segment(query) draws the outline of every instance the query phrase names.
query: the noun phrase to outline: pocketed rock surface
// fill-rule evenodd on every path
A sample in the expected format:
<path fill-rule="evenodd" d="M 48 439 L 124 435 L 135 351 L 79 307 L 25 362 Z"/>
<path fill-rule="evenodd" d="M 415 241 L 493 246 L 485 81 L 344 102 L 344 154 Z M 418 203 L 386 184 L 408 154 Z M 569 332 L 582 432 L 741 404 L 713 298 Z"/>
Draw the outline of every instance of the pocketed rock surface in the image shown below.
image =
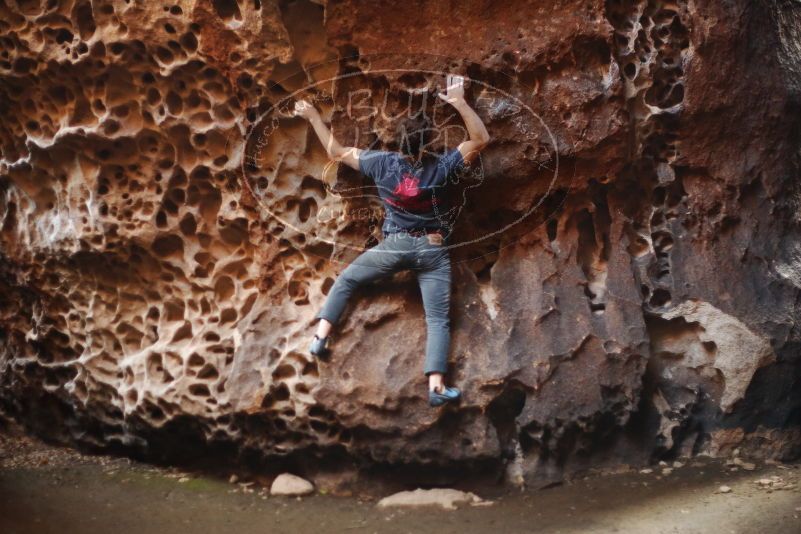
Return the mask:
<path fill-rule="evenodd" d="M 704 454 L 791 459 L 801 451 L 801 405 L 799 116 L 801 5 L 779 1 L 710 3 L 634 1 L 475 4 L 419 3 L 200 0 L 146 1 L 3 2 L 0 19 L 0 408 L 36 434 L 75 447 L 176 463 L 191 460 L 317 473 L 321 465 L 340 474 L 379 466 L 414 476 L 470 477 L 479 471 L 534 484 L 578 469 Z M 369 184 L 347 168 L 326 168 L 327 157 L 306 122 L 269 111 L 295 93 L 313 99 L 347 145 L 391 149 L 388 116 L 402 111 L 407 92 L 437 80 L 438 72 L 456 72 L 475 79 L 467 93 L 494 140 L 481 156 L 481 180 L 466 183 L 454 239 L 452 292 L 450 377 L 464 394 L 459 407 L 430 410 L 422 371 L 425 325 L 419 291 L 408 273 L 359 293 L 332 340 L 330 358 L 319 361 L 306 352 L 315 314 L 345 263 L 378 236 L 374 203 L 347 192 Z M 385 106 L 386 112 L 353 117 L 349 110 Z M 333 190 L 322 186 L 328 172 L 337 178 Z"/>

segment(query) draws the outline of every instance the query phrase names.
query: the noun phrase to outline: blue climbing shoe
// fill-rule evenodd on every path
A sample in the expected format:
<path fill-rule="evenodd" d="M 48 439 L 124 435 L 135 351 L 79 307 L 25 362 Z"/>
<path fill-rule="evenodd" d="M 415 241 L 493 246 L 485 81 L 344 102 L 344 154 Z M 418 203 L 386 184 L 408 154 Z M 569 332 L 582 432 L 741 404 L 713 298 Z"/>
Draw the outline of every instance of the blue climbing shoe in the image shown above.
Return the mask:
<path fill-rule="evenodd" d="M 455 402 L 459 400 L 461 396 L 460 389 L 444 386 L 442 393 L 437 392 L 434 390 L 429 390 L 429 402 L 430 406 L 437 407 L 449 402 Z"/>
<path fill-rule="evenodd" d="M 318 338 L 315 334 L 309 348 L 309 352 L 314 355 L 319 357 L 323 357 L 328 354 L 329 350 L 326 346 L 328 338 L 327 336 L 323 338 Z"/>

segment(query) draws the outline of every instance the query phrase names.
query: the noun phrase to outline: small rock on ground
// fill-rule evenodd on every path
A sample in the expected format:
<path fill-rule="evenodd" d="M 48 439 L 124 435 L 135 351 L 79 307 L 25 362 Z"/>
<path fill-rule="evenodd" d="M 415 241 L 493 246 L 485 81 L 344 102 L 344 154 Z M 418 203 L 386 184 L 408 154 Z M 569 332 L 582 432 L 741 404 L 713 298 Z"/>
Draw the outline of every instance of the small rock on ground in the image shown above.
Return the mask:
<path fill-rule="evenodd" d="M 450 511 L 456 509 L 457 505 L 466 504 L 475 504 L 485 502 L 476 495 L 470 492 L 463 492 L 458 490 L 452 489 L 439 488 L 426 490 L 419 488 L 413 491 L 404 491 L 391 495 L 380 500 L 377 504 L 378 508 L 383 508 L 396 506 L 402 507 L 439 506 Z"/>
<path fill-rule="evenodd" d="M 281 473 L 273 482 L 270 491 L 271 495 L 288 496 L 297 496 L 308 495 L 314 491 L 314 487 L 312 483 L 298 476 L 288 473 Z"/>

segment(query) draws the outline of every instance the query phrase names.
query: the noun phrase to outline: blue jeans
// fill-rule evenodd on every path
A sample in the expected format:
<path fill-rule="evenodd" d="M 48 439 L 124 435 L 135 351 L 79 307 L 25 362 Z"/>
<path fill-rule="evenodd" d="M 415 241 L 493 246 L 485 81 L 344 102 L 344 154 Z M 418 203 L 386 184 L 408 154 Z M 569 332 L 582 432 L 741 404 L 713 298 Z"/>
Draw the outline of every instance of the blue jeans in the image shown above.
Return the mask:
<path fill-rule="evenodd" d="M 337 323 L 350 297 L 358 286 L 386 277 L 398 271 L 410 269 L 416 272 L 422 296 L 427 327 L 427 338 L 424 371 L 426 375 L 433 372 L 446 373 L 450 340 L 450 328 L 449 319 L 451 272 L 449 252 L 445 245 L 429 243 L 427 236 L 413 236 L 405 232 L 390 233 L 382 242 L 358 256 L 339 276 L 331 288 L 323 307 L 317 316 L 333 324 Z"/>

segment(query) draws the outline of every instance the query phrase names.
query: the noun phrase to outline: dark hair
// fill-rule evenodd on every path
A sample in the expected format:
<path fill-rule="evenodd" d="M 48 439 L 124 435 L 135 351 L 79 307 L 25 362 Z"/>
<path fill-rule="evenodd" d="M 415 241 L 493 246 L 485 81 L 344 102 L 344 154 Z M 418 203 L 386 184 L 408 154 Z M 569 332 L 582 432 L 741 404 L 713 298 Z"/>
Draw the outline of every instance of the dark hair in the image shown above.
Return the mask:
<path fill-rule="evenodd" d="M 405 117 L 397 122 L 395 129 L 397 149 L 403 154 L 408 156 L 419 157 L 422 150 L 428 143 L 431 137 L 432 125 L 428 117 L 423 114 L 419 114 L 412 117 Z"/>

